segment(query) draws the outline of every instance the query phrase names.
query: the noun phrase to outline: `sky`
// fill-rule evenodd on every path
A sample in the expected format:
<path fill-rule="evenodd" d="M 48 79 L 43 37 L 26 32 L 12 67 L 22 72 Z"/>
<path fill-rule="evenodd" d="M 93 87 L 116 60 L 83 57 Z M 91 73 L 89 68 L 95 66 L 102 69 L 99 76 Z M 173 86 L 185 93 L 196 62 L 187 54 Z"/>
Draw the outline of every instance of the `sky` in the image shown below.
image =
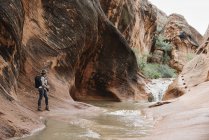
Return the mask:
<path fill-rule="evenodd" d="M 157 7 L 163 11 L 168 15 L 169 15 L 173 13 L 177 13 L 183 15 L 189 24 L 195 28 L 196 30 L 200 32 L 200 34 L 204 35 L 209 24 L 209 0 L 148 0 L 153 4 L 157 6 Z"/>

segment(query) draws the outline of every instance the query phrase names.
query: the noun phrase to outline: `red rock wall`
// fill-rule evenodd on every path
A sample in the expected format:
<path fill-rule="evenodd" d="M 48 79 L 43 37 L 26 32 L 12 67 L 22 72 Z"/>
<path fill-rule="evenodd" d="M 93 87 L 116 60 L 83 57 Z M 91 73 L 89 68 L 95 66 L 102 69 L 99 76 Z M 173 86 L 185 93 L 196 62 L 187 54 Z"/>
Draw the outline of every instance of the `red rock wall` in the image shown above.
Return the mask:
<path fill-rule="evenodd" d="M 73 98 L 78 100 L 91 98 L 105 98 L 113 100 L 120 100 L 135 99 L 139 97 L 142 92 L 136 90 L 138 86 L 137 68 L 136 59 L 134 54 L 129 47 L 128 44 L 121 34 L 109 21 L 104 14 L 98 1 L 91 2 L 89 1 L 69 2 L 63 1 L 59 2 L 53 1 L 40 1 L 42 0 L 29 1 L 25 0 L 21 3 L 20 1 L 11 5 L 7 5 L 5 6 L 11 15 L 5 15 L 10 21 L 4 25 L 8 26 L 11 24 L 10 30 L 7 28 L 3 29 L 4 26 L 1 26 L 3 31 L 14 37 L 11 41 L 7 37 L 5 38 L 11 42 L 10 44 L 16 47 L 13 56 L 12 53 L 5 57 L 12 57 L 8 60 L 4 57 L 1 62 L 8 61 L 13 69 L 9 75 L 14 75 L 14 77 L 9 77 L 6 81 L 11 84 L 2 83 L 2 87 L 7 87 L 6 91 L 10 94 L 8 90 L 13 85 L 22 87 L 26 86 L 31 89 L 33 88 L 33 78 L 40 70 L 44 68 L 48 69 L 50 77 L 57 77 L 55 81 L 59 82 L 60 77 L 62 81 L 68 83 L 66 88 Z M 52 88 L 56 91 L 56 82 L 52 82 Z M 16 12 L 18 16 L 16 16 L 11 12 L 12 10 Z M 8 4 L 9 2 L 4 1 L 0 3 Z M 18 78 L 18 83 L 13 80 Z M 2 17 L 3 22 L 1 24 L 5 22 L 4 18 Z M 15 8 L 19 10 L 11 9 L 8 8 Z M 2 11 L 3 15 L 6 11 Z M 14 58 L 17 54 L 18 58 Z"/>
<path fill-rule="evenodd" d="M 43 68 L 48 70 L 49 83 L 51 88 L 49 93 L 50 103 L 50 108 L 73 108 L 74 104 L 72 99 L 79 100 L 112 100 L 116 101 L 131 100 L 146 98 L 144 87 L 143 79 L 136 74 L 138 70 L 135 56 L 124 37 L 113 25 L 104 14 L 98 0 L 85 0 L 70 1 L 62 0 L 58 1 L 54 0 L 20 0 L 12 1 L 2 0 L 0 3 L 0 123 L 0 139 L 4 139 L 23 135 L 29 133 L 36 128 L 42 125 L 36 113 L 37 105 L 37 92 L 34 86 L 34 78 Z"/>
<path fill-rule="evenodd" d="M 209 79 L 209 66 L 208 49 L 209 45 L 208 44 L 208 40 L 209 34 L 208 30 L 207 30 L 204 36 L 202 44 L 198 49 L 197 52 L 200 55 L 198 55 L 185 65 L 181 73 L 169 87 L 164 97 L 164 100 L 172 99 L 183 95 L 191 91 L 192 88 L 200 84 L 208 81 Z"/>
<path fill-rule="evenodd" d="M 4 96 L 10 100 L 12 100 L 17 97 L 16 96 L 15 92 L 17 87 L 17 79 L 19 74 L 20 66 L 21 45 L 22 33 L 24 18 L 23 4 L 19 1 L 14 1 L 16 2 L 10 1 L 5 1 L 5 0 L 0 2 L 0 54 L 0 91 Z"/>
<path fill-rule="evenodd" d="M 199 46 L 199 39 L 203 37 L 194 29 L 190 26 L 184 18 L 183 16 L 175 14 L 173 14 L 169 16 L 168 21 L 162 31 L 161 34 L 162 35 L 166 38 L 166 40 L 172 44 L 173 46 L 171 53 L 171 57 L 170 66 L 171 66 L 179 71 L 182 71 L 183 67 L 188 61 L 187 59 L 189 54 L 194 54 L 196 50 Z"/>
<path fill-rule="evenodd" d="M 147 61 L 157 63 L 162 63 L 163 56 L 165 52 L 159 49 L 155 44 L 155 37 L 158 37 L 160 35 L 164 37 L 166 42 L 168 42 L 173 45 L 169 54 L 170 60 L 166 63 L 178 71 L 181 71 L 184 65 L 187 61 L 187 57 L 194 54 L 195 51 L 199 45 L 200 41 L 201 41 L 202 37 L 196 30 L 187 23 L 183 16 L 175 14 L 168 16 L 163 12 L 153 5 L 146 0 L 127 1 L 123 0 L 100 0 L 103 9 L 105 13 L 109 19 L 120 32 L 121 32 L 128 42 L 130 47 L 135 51 L 135 53 L 139 59 L 143 56 L 152 56 Z M 179 38 L 180 33 L 185 33 L 186 37 L 184 40 Z"/>
<path fill-rule="evenodd" d="M 100 0 L 102 7 L 103 8 L 105 13 L 109 19 L 115 26 L 121 32 L 128 42 L 130 47 L 135 49 L 136 51 L 137 49 L 137 55 L 141 56 L 145 54 L 149 54 L 151 47 L 153 43 L 153 38 L 155 31 L 157 27 L 157 18 L 158 12 L 159 10 L 152 5 L 146 0 L 124 1 L 126 0 Z"/>

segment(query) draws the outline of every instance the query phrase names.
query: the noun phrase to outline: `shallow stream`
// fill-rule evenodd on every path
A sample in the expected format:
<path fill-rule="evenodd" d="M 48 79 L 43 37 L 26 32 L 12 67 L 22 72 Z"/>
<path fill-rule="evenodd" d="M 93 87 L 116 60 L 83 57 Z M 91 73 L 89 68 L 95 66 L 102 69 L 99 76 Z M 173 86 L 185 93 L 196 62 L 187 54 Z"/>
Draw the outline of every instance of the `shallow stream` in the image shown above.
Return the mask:
<path fill-rule="evenodd" d="M 107 140 L 112 139 L 133 138 L 137 138 L 142 137 L 149 134 L 149 130 L 153 127 L 153 122 L 152 118 L 148 118 L 147 116 L 143 114 L 143 108 L 145 108 L 145 103 L 129 102 L 116 103 L 114 102 L 92 102 L 90 103 L 105 109 L 101 114 L 89 116 L 90 115 L 81 115 L 73 116 L 77 119 L 68 120 L 70 121 L 68 123 L 51 119 L 47 120 L 46 125 L 46 129 L 32 136 L 25 138 L 21 140 L 91 140 L 102 139 Z"/>
<path fill-rule="evenodd" d="M 152 117 L 148 117 L 143 111 L 148 105 L 148 101 L 140 102 L 88 102 L 88 103 L 99 107 L 104 109 L 103 113 L 94 114 L 98 112 L 93 112 L 89 115 L 81 114 L 77 114 L 76 116 L 68 117 L 70 121 L 64 122 L 51 119 L 48 119 L 46 123 L 46 127 L 43 131 L 39 132 L 32 136 L 21 139 L 22 140 L 98 140 L 96 139 L 103 140 L 115 140 L 136 138 L 137 139 L 145 136 L 150 134 L 151 128 L 153 128 L 154 122 Z M 153 80 L 148 86 L 150 90 L 154 93 L 152 95 L 156 97 L 156 101 L 160 100 L 163 93 L 168 86 L 171 81 L 170 80 L 166 80 L 162 82 L 162 80 L 158 81 Z"/>

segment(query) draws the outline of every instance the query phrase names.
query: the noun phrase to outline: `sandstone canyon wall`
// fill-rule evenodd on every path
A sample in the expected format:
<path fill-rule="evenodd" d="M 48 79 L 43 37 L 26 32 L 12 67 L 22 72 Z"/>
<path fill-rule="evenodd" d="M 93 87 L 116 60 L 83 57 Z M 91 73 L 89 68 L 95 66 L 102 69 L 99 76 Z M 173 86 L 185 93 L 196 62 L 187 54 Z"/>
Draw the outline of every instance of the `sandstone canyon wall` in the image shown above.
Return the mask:
<path fill-rule="evenodd" d="M 188 24 L 184 17 L 180 15 L 176 14 L 171 14 L 173 15 L 168 16 L 167 20 L 163 27 L 158 29 L 156 33 L 155 40 L 154 39 L 155 45 L 154 43 L 152 50 L 151 48 L 151 53 L 152 55 L 150 59 L 151 62 L 160 63 L 164 62 L 163 63 L 167 64 L 178 71 L 178 72 L 182 71 L 184 65 L 192 58 L 189 57 L 193 57 L 195 56 L 195 52 L 199 46 L 202 37 L 199 32 L 198 32 Z"/>
<path fill-rule="evenodd" d="M 206 33 L 205 34 L 201 44 L 197 51 L 197 52 L 199 55 L 194 58 L 184 66 L 183 70 L 180 74 L 175 80 L 169 87 L 164 97 L 164 100 L 172 99 L 180 96 L 190 91 L 191 88 L 196 86 L 209 80 L 209 58 L 207 52 L 208 52 L 209 44 L 208 46 L 209 34 L 209 28 L 208 28 Z"/>
<path fill-rule="evenodd" d="M 0 2 L 0 44 L 0 98 L 1 102 L 0 113 L 0 135 L 1 139 L 27 134 L 42 124 L 35 113 L 37 105 L 37 92 L 34 88 L 34 76 L 40 72 L 40 70 L 44 68 L 48 70 L 50 88 L 50 107 L 62 107 L 64 102 L 73 101 L 72 98 L 76 100 L 96 100 L 100 99 L 120 101 L 123 100 L 132 100 L 146 98 L 143 81 L 137 74 L 138 69 L 135 55 L 122 35 L 107 18 L 101 8 L 99 1 L 95 0 L 62 1 L 48 0 L 22 0 L 10 1 L 4 0 Z"/>
<path fill-rule="evenodd" d="M 2 7 L 2 12 L 8 12 L 11 10 L 15 11 L 18 15 L 7 15 L 10 20 L 8 24 L 3 23 L 6 19 L 2 16 L 3 24 L 8 26 L 11 24 L 11 30 L 7 31 L 9 29 L 1 25 L 3 31 L 10 33 L 11 35 L 4 38 L 8 39 L 6 44 L 4 44 L 5 48 L 12 48 L 11 45 L 15 46 L 13 51 L 8 50 L 8 56 L 4 57 L 13 57 L 8 60 L 2 57 L 2 61 L 11 62 L 11 67 L 16 67 L 12 69 L 15 74 L 6 73 L 15 77 L 7 77 L 9 81 L 15 82 L 14 78 L 19 78 L 20 84 L 30 86 L 25 81 L 30 83 L 33 82 L 34 75 L 43 68 L 49 69 L 49 75 L 53 75 L 69 83 L 69 90 L 72 89 L 71 94 L 75 99 L 83 96 L 87 97 L 88 94 L 106 96 L 116 100 L 120 100 L 130 98 L 134 99 L 136 95 L 133 86 L 137 87 L 137 66 L 135 56 L 118 30 L 111 24 L 103 13 L 103 12 L 98 1 L 72 2 L 60 1 L 62 2 L 50 1 L 42 1 L 38 0 L 34 1 L 29 1 L 25 0 L 19 3 L 19 5 L 15 3 L 11 9 L 6 9 L 11 2 L 2 1 L 6 6 Z M 11 84 L 2 84 L 2 86 L 10 88 Z M 6 69 L 2 65 L 2 72 Z M 56 87 L 56 85 L 52 84 L 52 88 Z M 2 54 L 4 50 L 2 46 Z M 10 37 L 15 37 L 15 40 Z M 121 91 L 124 93 L 120 95 Z M 15 22 L 21 22 L 16 24 Z M 12 85 L 17 85 L 17 83 Z"/>
<path fill-rule="evenodd" d="M 5 97 L 12 101 L 15 96 L 15 90 L 17 86 L 17 78 L 19 74 L 20 66 L 20 57 L 21 47 L 22 33 L 24 18 L 23 20 L 24 14 L 24 12 L 22 4 L 20 1 L 12 2 L 10 2 L 2 1 L 0 7 L 0 16 L 1 14 L 0 21 L 0 76 L 1 82 L 0 87 L 0 92 L 5 95 Z M 7 5 L 10 4 L 10 6 Z"/>
<path fill-rule="evenodd" d="M 119 29 L 128 42 L 130 47 L 135 49 L 136 50 L 138 54 L 137 55 L 141 56 L 145 54 L 149 54 L 151 47 L 153 43 L 152 41 L 154 36 L 155 31 L 157 28 L 157 24 L 158 12 L 162 12 L 159 10 L 151 4 L 146 0 L 127 1 L 125 0 L 111 0 L 107 1 L 103 0 L 100 0 L 101 2 L 102 7 L 105 13 L 109 19 L 115 26 L 115 27 Z M 166 16 L 164 13 L 162 17 Z"/>
<path fill-rule="evenodd" d="M 198 55 L 185 65 L 182 72 L 180 74 L 170 86 L 165 95 L 163 100 L 170 100 L 168 102 L 172 102 L 172 103 L 155 108 L 153 108 L 152 113 L 157 117 L 161 118 L 161 120 L 155 127 L 150 137 L 144 139 L 148 140 L 153 138 L 162 140 L 173 139 L 181 139 L 198 140 L 202 139 L 203 140 L 207 140 L 209 137 L 208 128 L 209 130 L 209 117 L 208 119 L 209 114 L 208 110 L 209 104 L 209 98 L 208 94 L 209 88 L 209 80 L 208 76 L 209 70 L 209 57 L 207 53 L 209 45 L 208 46 L 209 31 L 208 29 L 203 40 L 200 44 L 201 44 L 197 51 Z M 190 133 L 189 135 L 186 133 Z"/>
<path fill-rule="evenodd" d="M 200 46 L 197 51 L 197 54 L 201 54 L 204 53 L 202 54 L 207 54 L 209 47 L 208 42 L 209 44 L 209 26 L 208 26 L 207 30 L 201 42 Z"/>
<path fill-rule="evenodd" d="M 168 17 L 168 20 L 164 27 L 160 33 L 160 35 L 164 37 L 166 42 L 170 43 L 172 46 L 172 48 L 170 52 L 169 53 L 170 59 L 168 63 L 169 65 L 178 71 L 182 71 L 183 67 L 189 60 L 190 55 L 194 55 L 196 50 L 199 46 L 200 40 L 201 42 L 202 37 L 199 32 L 198 32 L 188 24 L 184 17 L 180 15 L 176 14 L 173 14 Z"/>
<path fill-rule="evenodd" d="M 18 78 L 20 74 L 21 68 L 22 44 L 21 40 L 22 40 L 23 29 L 24 19 L 24 10 L 21 1 L 10 1 L 4 0 L 0 2 L 0 80 L 0 135 L 0 139 L 4 139 L 9 138 L 16 136 L 20 136 L 24 134 L 28 134 L 32 130 L 36 129 L 37 127 L 41 126 L 41 123 L 36 115 L 30 110 L 23 107 L 19 100 L 17 96 L 18 86 Z"/>
<path fill-rule="evenodd" d="M 1 0 L 0 4 L 0 100 L 1 104 L 0 109 L 0 137 L 4 139 L 29 133 L 42 124 L 35 113 L 37 105 L 37 92 L 34 88 L 34 78 L 43 68 L 48 70 L 50 89 L 50 104 L 52 108 L 69 107 L 75 105 L 72 100 L 111 100 L 118 101 L 143 99 L 147 97 L 144 87 L 145 86 L 144 79 L 138 75 L 138 68 L 135 54 L 132 50 L 137 49 L 137 55 L 141 56 L 145 54 L 154 53 L 155 49 L 155 45 L 154 38 L 158 32 L 168 38 L 167 40 L 173 43 L 180 41 L 179 44 L 184 44 L 182 48 L 188 47 L 189 52 L 194 46 L 197 47 L 198 39 L 202 37 L 197 34 L 193 38 L 194 30 L 190 30 L 187 35 L 186 43 L 179 40 L 178 35 L 184 29 L 175 27 L 175 35 L 170 34 L 173 16 L 168 17 L 154 6 L 145 0 L 128 1 L 122 0 L 117 1 L 111 0 L 84 0 L 70 1 L 62 0 L 58 1 L 54 0 L 14 0 L 16 1 Z"/>
<path fill-rule="evenodd" d="M 127 1 L 125 0 L 111 0 L 107 1 L 103 0 L 100 0 L 103 9 L 105 13 L 109 19 L 120 31 L 126 39 L 128 41 L 129 45 L 135 53 L 138 59 L 140 59 L 144 56 L 148 57 L 148 62 L 155 63 L 162 63 L 166 52 L 160 46 L 156 45 L 156 41 L 159 37 L 163 37 L 162 41 L 171 44 L 171 48 L 168 53 L 169 60 L 165 63 L 169 65 L 178 71 L 181 71 L 185 63 L 192 57 L 193 57 L 194 53 L 199 46 L 202 36 L 194 28 L 189 25 L 183 16 L 177 14 L 173 14 L 168 16 L 163 12 L 153 5 L 146 0 Z"/>

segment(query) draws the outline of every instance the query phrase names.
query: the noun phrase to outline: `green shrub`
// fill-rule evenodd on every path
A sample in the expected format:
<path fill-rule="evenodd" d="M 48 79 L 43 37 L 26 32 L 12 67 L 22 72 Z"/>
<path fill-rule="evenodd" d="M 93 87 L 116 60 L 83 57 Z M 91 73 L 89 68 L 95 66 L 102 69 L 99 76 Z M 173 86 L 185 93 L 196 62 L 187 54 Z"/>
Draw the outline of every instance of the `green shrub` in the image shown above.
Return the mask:
<path fill-rule="evenodd" d="M 159 34 L 156 38 L 156 47 L 158 47 L 167 52 L 168 52 L 172 50 L 172 45 L 169 43 L 164 41 L 166 40 L 164 36 L 160 35 Z"/>
<path fill-rule="evenodd" d="M 154 38 L 156 38 L 156 42 L 155 46 L 160 49 L 164 51 L 164 53 L 162 63 L 164 63 L 164 64 L 169 62 L 170 58 L 171 57 L 167 54 L 172 50 L 172 44 L 171 44 L 167 42 L 165 42 L 166 39 L 161 35 L 159 35 Z"/>
<path fill-rule="evenodd" d="M 167 64 L 170 60 L 171 59 L 167 52 L 164 52 L 162 59 L 162 63 L 165 64 Z"/>
<path fill-rule="evenodd" d="M 140 54 L 138 49 L 136 48 L 132 48 L 132 49 L 136 56 L 138 67 L 141 72 L 145 75 L 145 77 L 152 79 L 163 78 L 172 78 L 176 76 L 176 72 L 175 70 L 171 68 L 167 65 L 152 63 L 147 63 L 147 57 L 150 55 L 146 55 L 146 54 L 140 57 L 139 54 Z"/>
<path fill-rule="evenodd" d="M 150 63 L 146 64 L 146 65 L 142 71 L 142 72 L 145 76 L 146 77 L 151 79 L 164 78 L 172 78 L 176 76 L 176 71 L 168 66 L 168 65 L 157 64 L 151 63 Z"/>
<path fill-rule="evenodd" d="M 167 65 L 159 65 L 158 67 L 158 71 L 161 72 L 161 77 L 164 78 L 171 78 L 176 77 L 176 71 L 177 70 L 173 69 Z"/>

